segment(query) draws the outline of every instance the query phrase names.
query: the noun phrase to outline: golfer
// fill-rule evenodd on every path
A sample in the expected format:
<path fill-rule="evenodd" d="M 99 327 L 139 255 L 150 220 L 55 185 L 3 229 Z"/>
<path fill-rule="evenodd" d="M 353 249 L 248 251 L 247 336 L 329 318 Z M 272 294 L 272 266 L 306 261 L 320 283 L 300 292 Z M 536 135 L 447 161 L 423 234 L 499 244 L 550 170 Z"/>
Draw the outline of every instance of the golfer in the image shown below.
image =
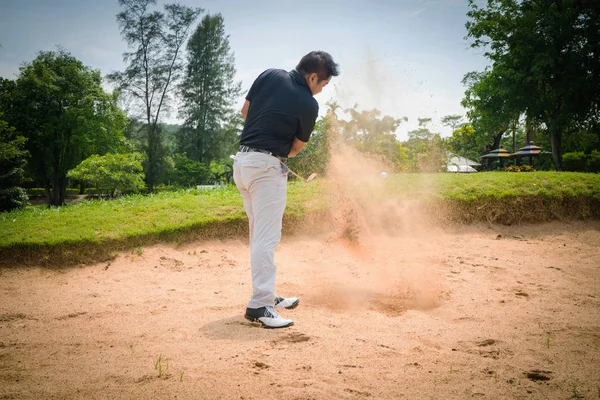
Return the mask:
<path fill-rule="evenodd" d="M 290 157 L 296 156 L 304 147 L 309 140 L 317 118 L 319 106 L 314 98 L 329 82 L 332 76 L 338 76 L 338 66 L 327 52 L 313 51 L 304 56 L 294 70 L 268 69 L 258 76 L 248 92 L 242 111 L 245 123 L 240 140 L 240 147 L 234 161 L 234 181 L 243 199 L 244 207 L 249 220 L 252 285 L 252 295 L 246 309 L 245 318 L 262 324 L 264 328 L 283 328 L 293 325 L 292 321 L 281 317 L 274 308 L 294 309 L 300 303 L 297 297 L 284 298 L 275 294 L 276 265 L 274 259 L 275 250 L 281 238 L 282 219 L 286 203 L 288 169 L 284 163 Z"/>

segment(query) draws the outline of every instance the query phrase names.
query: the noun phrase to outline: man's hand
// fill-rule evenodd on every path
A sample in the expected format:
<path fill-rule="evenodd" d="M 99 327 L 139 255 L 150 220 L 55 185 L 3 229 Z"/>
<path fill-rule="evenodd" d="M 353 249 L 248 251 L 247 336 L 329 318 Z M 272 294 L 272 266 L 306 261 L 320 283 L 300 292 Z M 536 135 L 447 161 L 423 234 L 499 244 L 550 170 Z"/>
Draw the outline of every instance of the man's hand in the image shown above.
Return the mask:
<path fill-rule="evenodd" d="M 306 144 L 306 142 L 303 142 L 296 137 L 294 137 L 294 140 L 290 151 L 287 157 L 291 158 L 295 156 L 302 151 L 302 150 Z"/>

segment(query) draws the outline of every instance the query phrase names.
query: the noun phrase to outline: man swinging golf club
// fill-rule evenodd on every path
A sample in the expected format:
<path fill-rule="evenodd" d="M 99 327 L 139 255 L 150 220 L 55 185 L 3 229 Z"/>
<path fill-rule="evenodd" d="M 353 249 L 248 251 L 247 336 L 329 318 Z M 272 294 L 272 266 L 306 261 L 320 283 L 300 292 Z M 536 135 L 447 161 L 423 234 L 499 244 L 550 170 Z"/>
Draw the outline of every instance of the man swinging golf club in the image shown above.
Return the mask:
<path fill-rule="evenodd" d="M 274 308 L 294 309 L 300 302 L 296 297 L 283 298 L 275 294 L 276 265 L 274 259 L 275 250 L 281 238 L 282 219 L 286 203 L 288 169 L 285 164 L 286 158 L 296 156 L 309 140 L 317 118 L 319 105 L 313 96 L 321 92 L 333 76 L 338 76 L 338 66 L 327 52 L 313 51 L 304 56 L 294 70 L 268 69 L 258 76 L 248 92 L 242 111 L 245 123 L 241 136 L 239 150 L 234 159 L 234 181 L 243 199 L 244 207 L 249 220 L 252 283 L 253 291 L 245 313 L 245 319 L 261 323 L 264 328 L 283 328 L 293 325 L 292 321 L 281 317 Z"/>

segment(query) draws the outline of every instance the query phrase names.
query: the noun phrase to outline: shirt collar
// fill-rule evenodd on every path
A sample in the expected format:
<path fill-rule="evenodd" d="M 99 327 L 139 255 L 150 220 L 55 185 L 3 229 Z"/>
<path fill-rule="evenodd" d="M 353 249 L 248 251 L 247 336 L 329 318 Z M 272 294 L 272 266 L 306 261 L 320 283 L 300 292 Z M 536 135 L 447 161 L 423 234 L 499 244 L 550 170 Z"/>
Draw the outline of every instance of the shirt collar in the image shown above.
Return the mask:
<path fill-rule="evenodd" d="M 302 86 L 304 86 L 308 89 L 310 90 L 310 89 L 307 82 L 306 81 L 305 77 L 300 74 L 296 69 L 292 69 L 294 70 L 290 71 L 290 74 L 296 83 Z"/>

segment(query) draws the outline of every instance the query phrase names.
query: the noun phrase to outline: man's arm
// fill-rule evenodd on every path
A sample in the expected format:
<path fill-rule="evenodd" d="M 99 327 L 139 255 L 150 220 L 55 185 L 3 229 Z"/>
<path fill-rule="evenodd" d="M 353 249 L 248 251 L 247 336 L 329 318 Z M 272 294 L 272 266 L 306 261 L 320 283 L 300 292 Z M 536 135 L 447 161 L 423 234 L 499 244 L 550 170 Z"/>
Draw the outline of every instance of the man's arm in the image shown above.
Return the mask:
<path fill-rule="evenodd" d="M 306 142 L 303 142 L 296 137 L 294 137 L 294 138 L 291 149 L 288 155 L 288 159 L 295 156 L 302 151 L 302 150 L 306 144 Z"/>
<path fill-rule="evenodd" d="M 245 100 L 245 102 L 243 106 L 241 111 L 243 118 L 244 122 L 245 122 L 247 117 L 248 111 L 250 104 L 251 103 L 247 100 Z"/>

